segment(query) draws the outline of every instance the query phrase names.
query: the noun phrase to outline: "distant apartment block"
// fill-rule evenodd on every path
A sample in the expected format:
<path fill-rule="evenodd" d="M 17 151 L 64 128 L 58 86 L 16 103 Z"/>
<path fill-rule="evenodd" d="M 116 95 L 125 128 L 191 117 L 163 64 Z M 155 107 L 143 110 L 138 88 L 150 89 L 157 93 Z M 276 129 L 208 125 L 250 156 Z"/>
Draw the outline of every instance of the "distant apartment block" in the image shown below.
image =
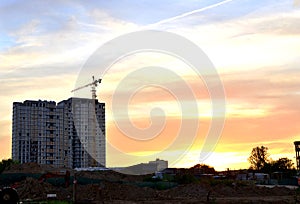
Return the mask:
<path fill-rule="evenodd" d="M 168 168 L 168 161 L 164 160 L 160 160 L 158 157 L 155 161 L 149 161 L 149 164 L 153 164 L 156 165 L 156 171 L 161 171 Z"/>
<path fill-rule="evenodd" d="M 50 164 L 57 167 L 82 168 L 93 166 L 105 166 L 106 162 L 106 158 L 105 115 L 105 104 L 93 99 L 72 98 L 57 103 L 53 101 L 35 101 L 27 100 L 22 103 L 18 102 L 13 103 L 12 147 L 12 158 L 22 163 L 33 162 L 41 164 Z"/>

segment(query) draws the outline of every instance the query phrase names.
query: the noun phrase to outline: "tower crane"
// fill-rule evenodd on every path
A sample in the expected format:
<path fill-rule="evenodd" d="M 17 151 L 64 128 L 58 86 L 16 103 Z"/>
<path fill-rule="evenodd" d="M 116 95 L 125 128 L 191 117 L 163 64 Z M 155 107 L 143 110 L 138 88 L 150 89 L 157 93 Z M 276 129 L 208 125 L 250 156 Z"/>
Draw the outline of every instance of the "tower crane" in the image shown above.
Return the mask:
<path fill-rule="evenodd" d="M 92 157 L 93 157 L 92 162 L 92 166 L 95 167 L 96 165 L 96 159 L 95 161 L 96 153 L 96 117 L 97 116 L 93 115 L 92 128 L 92 152 L 90 152 Z M 96 89 L 97 85 L 101 83 L 102 79 L 95 79 L 94 75 L 93 77 L 92 75 L 92 82 L 88 84 L 81 86 L 71 91 L 72 92 L 74 92 L 78 90 L 82 89 L 86 87 L 91 86 L 92 98 L 94 101 L 97 97 L 96 93 Z"/>
<path fill-rule="evenodd" d="M 92 82 L 88 84 L 81 86 L 71 91 L 72 92 L 74 92 L 78 90 L 82 89 L 86 87 L 91 86 L 92 98 L 92 99 L 96 99 L 97 95 L 96 94 L 96 88 L 99 82 L 99 84 L 100 84 L 102 80 L 103 79 L 96 79 L 96 81 L 94 76 L 92 76 Z"/>

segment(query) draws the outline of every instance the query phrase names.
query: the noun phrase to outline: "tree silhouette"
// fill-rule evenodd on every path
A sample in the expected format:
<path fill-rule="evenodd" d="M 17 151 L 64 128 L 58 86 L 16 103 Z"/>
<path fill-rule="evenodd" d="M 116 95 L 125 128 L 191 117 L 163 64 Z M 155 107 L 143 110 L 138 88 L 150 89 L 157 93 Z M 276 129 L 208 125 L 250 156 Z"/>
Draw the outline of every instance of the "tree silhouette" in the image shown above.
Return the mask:
<path fill-rule="evenodd" d="M 262 147 L 256 146 L 258 147 L 253 148 L 251 153 L 248 159 L 251 165 L 250 168 L 251 168 L 255 170 L 259 171 L 268 163 L 269 159 L 268 160 L 269 155 L 267 151 L 268 149 L 267 147 L 261 146 Z"/>
<path fill-rule="evenodd" d="M 281 158 L 279 159 L 275 161 L 274 160 L 273 166 L 274 170 L 279 171 L 283 171 L 283 172 L 288 170 L 292 170 L 293 169 L 293 165 L 294 165 L 292 161 L 293 160 L 291 160 L 287 158 Z"/>
<path fill-rule="evenodd" d="M 214 168 L 215 167 L 208 166 L 210 165 L 202 164 L 196 164 L 196 165 L 190 168 L 190 169 L 195 171 L 195 170 L 202 173 L 203 174 L 215 174 L 216 172 Z"/>
<path fill-rule="evenodd" d="M 7 168 L 8 168 L 13 164 L 17 163 L 18 162 L 11 160 L 13 159 L 9 159 L 5 160 L 5 159 L 1 161 L 0 164 L 0 174 Z"/>

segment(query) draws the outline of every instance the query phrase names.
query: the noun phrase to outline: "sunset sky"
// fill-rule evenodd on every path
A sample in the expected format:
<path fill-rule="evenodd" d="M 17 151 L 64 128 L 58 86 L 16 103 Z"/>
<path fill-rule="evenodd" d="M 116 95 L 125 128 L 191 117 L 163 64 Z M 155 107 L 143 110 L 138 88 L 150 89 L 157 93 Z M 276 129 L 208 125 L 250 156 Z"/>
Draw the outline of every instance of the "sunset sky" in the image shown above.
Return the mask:
<path fill-rule="evenodd" d="M 223 130 L 209 157 L 203 161 L 199 161 L 199 156 L 212 120 L 218 116 L 212 114 L 211 97 L 203 79 L 199 78 L 190 66 L 173 56 L 161 53 L 147 52 L 132 54 L 114 64 L 103 76 L 102 84 L 97 89 L 98 98 L 107 104 L 107 166 L 130 165 L 159 158 L 169 160 L 172 167 L 189 167 L 201 162 L 214 166 L 217 170 L 249 168 L 247 160 L 253 147 L 264 145 L 268 147 L 272 159 L 287 157 L 295 162 L 293 141 L 300 139 L 300 3 L 296 0 L 250 0 L 213 0 L 209 1 L 199 0 L 181 1 L 177 0 L 155 1 L 151 0 L 97 1 L 70 1 L 66 0 L 48 1 L 39 1 L 3 0 L 0 4 L 0 132 L 0 159 L 11 157 L 11 131 L 12 105 L 14 101 L 37 100 L 53 100 L 57 102 L 74 96 L 70 91 L 79 85 L 83 85 L 91 81 L 77 81 L 88 58 L 103 44 L 119 36 L 136 31 L 149 29 L 173 33 L 188 39 L 202 49 L 214 65 L 223 84 L 226 97 L 226 116 Z M 139 130 L 155 125 L 155 121 L 166 119 L 162 130 L 158 128 L 152 139 L 146 140 L 136 140 L 125 134 L 116 126 L 116 121 L 122 122 L 122 118 L 113 117 L 114 110 L 112 100 L 122 80 L 128 80 L 129 87 L 139 84 L 143 79 L 136 79 L 128 77 L 135 69 L 153 66 L 164 67 L 180 76 L 181 80 L 186 82 L 196 99 L 186 98 L 182 99 L 159 86 L 143 87 L 133 95 L 127 107 L 131 123 Z M 183 121 L 187 122 L 190 120 L 199 119 L 199 127 L 194 134 L 193 128 L 185 132 L 186 136 L 177 141 L 176 137 Z M 187 104 L 196 102 L 198 108 L 197 113 L 182 117 L 180 107 L 183 102 Z M 178 81 L 168 75 L 163 75 L 164 85 L 171 84 L 174 89 L 185 93 Z M 150 121 L 150 111 L 157 107 L 165 111 L 165 119 L 161 112 L 155 112 Z M 157 72 L 146 76 L 150 78 L 158 77 Z M 85 93 L 90 95 L 90 90 L 86 88 Z M 126 93 L 124 86 L 120 93 Z"/>

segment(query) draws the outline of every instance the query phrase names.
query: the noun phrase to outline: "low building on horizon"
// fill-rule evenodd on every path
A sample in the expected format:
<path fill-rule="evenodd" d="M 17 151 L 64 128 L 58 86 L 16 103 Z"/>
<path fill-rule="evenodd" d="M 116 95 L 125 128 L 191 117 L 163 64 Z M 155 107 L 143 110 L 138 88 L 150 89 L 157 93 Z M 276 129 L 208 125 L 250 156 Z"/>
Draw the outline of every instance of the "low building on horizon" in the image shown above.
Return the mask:
<path fill-rule="evenodd" d="M 163 170 L 168 168 L 168 161 L 157 158 L 157 159 L 153 161 L 149 161 L 148 163 L 142 163 L 126 167 L 112 168 L 110 169 L 115 169 L 116 171 L 127 174 L 142 175 L 147 174 L 151 174 L 157 172 L 163 171 Z"/>

